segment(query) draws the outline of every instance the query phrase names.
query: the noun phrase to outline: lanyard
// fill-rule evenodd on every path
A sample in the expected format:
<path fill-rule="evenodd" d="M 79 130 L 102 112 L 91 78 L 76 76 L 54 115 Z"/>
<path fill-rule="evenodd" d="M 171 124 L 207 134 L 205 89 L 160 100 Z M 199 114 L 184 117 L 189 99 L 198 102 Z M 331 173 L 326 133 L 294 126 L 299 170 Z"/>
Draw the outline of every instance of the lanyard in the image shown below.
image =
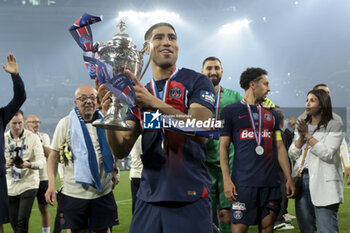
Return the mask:
<path fill-rule="evenodd" d="M 23 151 L 24 147 L 25 138 L 22 139 L 21 151 L 19 157 L 22 158 Z M 10 137 L 8 140 L 8 143 L 10 146 L 11 142 Z M 10 157 L 12 157 L 12 153 L 14 152 L 10 151 L 9 150 Z"/>
<path fill-rule="evenodd" d="M 250 120 L 254 132 L 256 143 L 257 141 L 257 146 L 260 146 L 261 142 L 262 134 L 262 108 L 260 104 L 257 106 L 258 110 L 258 132 L 257 132 L 254 121 L 250 105 L 247 103 L 245 99 L 243 99 L 242 102 L 246 105 Z"/>
<path fill-rule="evenodd" d="M 178 73 L 178 69 L 179 68 L 175 67 L 170 76 L 166 82 L 163 88 L 163 92 L 161 93 L 159 93 L 154 78 L 151 80 L 150 85 L 151 94 L 162 100 L 164 102 L 165 102 L 168 91 L 169 82 L 175 78 Z"/>
<path fill-rule="evenodd" d="M 215 121 L 219 120 L 219 110 L 220 106 L 221 94 L 221 87 L 220 85 L 216 96 L 215 103 Z"/>

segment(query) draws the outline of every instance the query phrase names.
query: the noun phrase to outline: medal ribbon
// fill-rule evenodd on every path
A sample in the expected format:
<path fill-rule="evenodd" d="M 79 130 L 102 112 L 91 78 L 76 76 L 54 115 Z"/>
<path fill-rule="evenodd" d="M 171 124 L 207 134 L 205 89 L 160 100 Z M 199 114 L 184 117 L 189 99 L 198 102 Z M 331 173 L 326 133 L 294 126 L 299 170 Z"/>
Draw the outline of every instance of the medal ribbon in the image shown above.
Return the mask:
<path fill-rule="evenodd" d="M 246 101 L 247 100 L 243 99 L 242 102 L 246 105 L 250 120 L 254 132 L 256 143 L 257 141 L 257 146 L 260 146 L 261 142 L 262 134 L 262 108 L 260 104 L 257 106 L 258 110 L 258 129 L 259 131 L 257 133 L 256 129 L 252 113 L 250 106 Z"/>
<path fill-rule="evenodd" d="M 166 98 L 168 90 L 169 82 L 175 78 L 179 71 L 177 67 L 175 67 L 170 76 L 166 82 L 163 88 L 163 92 L 161 97 L 161 95 L 158 91 L 154 78 L 151 80 L 150 85 L 151 94 L 162 100 L 164 102 L 166 102 Z"/>
<path fill-rule="evenodd" d="M 219 120 L 219 110 L 220 106 L 221 94 L 221 86 L 219 86 L 219 87 L 215 101 L 215 121 Z"/>

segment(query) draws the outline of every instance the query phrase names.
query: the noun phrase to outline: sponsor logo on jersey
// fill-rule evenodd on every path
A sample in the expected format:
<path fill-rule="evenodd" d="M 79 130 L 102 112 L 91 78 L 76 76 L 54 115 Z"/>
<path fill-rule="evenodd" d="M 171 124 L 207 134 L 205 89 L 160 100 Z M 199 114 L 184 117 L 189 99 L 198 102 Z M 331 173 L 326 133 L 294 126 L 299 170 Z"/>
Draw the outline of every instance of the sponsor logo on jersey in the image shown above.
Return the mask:
<path fill-rule="evenodd" d="M 232 204 L 232 210 L 243 210 L 241 211 L 246 210 L 246 208 L 245 203 L 235 202 Z"/>
<path fill-rule="evenodd" d="M 249 128 L 247 129 L 240 129 L 240 139 L 255 139 L 255 137 L 253 129 Z M 267 129 L 264 129 L 262 132 L 262 137 L 265 138 L 270 138 L 268 139 L 272 138 L 272 132 Z"/>

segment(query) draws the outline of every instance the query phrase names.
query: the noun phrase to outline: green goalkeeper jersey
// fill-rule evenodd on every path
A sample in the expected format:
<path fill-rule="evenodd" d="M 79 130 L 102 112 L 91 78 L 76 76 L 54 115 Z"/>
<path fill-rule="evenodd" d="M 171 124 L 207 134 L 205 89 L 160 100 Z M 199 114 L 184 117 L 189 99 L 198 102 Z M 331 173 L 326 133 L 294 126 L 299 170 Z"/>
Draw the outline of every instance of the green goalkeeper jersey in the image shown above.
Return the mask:
<path fill-rule="evenodd" d="M 216 99 L 220 98 L 219 102 L 220 101 L 217 105 L 219 109 L 218 112 L 217 110 L 219 116 L 218 118 L 220 121 L 220 115 L 223 108 L 228 105 L 231 104 L 235 103 L 242 100 L 242 96 L 236 91 L 221 87 L 219 90 L 220 92 L 220 96 L 219 93 L 216 95 Z M 220 167 L 220 157 L 219 153 L 220 145 L 220 140 L 210 139 L 209 138 L 206 144 L 207 156 L 206 164 L 207 163 L 208 165 Z M 229 152 L 230 166 L 232 166 L 234 151 L 234 149 L 232 143 L 230 145 Z"/>

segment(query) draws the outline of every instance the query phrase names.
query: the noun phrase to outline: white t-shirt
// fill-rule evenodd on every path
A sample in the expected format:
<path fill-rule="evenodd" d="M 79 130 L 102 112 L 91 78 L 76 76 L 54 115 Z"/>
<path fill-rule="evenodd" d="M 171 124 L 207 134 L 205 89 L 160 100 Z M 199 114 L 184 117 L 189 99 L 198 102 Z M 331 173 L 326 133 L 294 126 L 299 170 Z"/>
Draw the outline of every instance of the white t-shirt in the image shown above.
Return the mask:
<path fill-rule="evenodd" d="M 50 146 L 50 139 L 48 134 L 40 132 L 38 132 L 37 135 L 38 135 L 43 146 L 48 147 Z M 48 180 L 47 169 L 47 165 L 46 163 L 42 170 L 41 168 L 39 171 L 39 177 L 40 181 L 43 181 Z"/>
<path fill-rule="evenodd" d="M 129 178 L 141 178 L 142 168 L 143 170 L 143 165 L 141 160 L 142 148 L 141 142 L 142 140 L 142 136 L 140 135 L 136 141 L 130 153 L 131 160 L 131 164 Z"/>
<path fill-rule="evenodd" d="M 97 135 L 97 131 L 95 127 L 94 128 L 90 122 L 86 126 L 89 132 L 95 151 L 98 163 L 100 177 L 101 179 L 102 192 L 100 193 L 93 187 L 86 185 L 79 184 L 75 182 L 74 169 L 74 155 L 68 160 L 68 164 L 63 167 L 63 171 L 64 175 L 63 180 L 63 189 L 62 191 L 65 195 L 77 198 L 86 199 L 95 199 L 105 195 L 111 192 L 112 188 L 112 173 L 107 173 L 104 171 L 102 157 Z M 67 116 L 60 120 L 57 126 L 53 136 L 51 147 L 52 150 L 59 151 L 59 147 L 64 143 L 68 143 L 70 147 L 70 120 L 69 116 Z"/>
<path fill-rule="evenodd" d="M 311 149 L 310 144 L 309 146 L 305 160 L 304 165 L 303 169 L 304 168 L 308 168 L 309 159 L 310 155 L 309 157 L 310 149 Z M 311 135 L 314 131 L 316 129 L 317 125 L 312 125 L 308 124 L 308 130 Z M 313 135 L 313 136 L 315 139 L 319 140 L 319 136 L 317 130 Z M 305 148 L 306 146 L 306 142 L 303 146 Z"/>
<path fill-rule="evenodd" d="M 30 131 L 24 129 L 23 135 L 17 139 L 12 138 L 9 131 L 5 133 L 5 156 L 6 160 L 10 158 L 9 143 L 13 144 L 17 147 L 22 147 L 23 142 L 23 148 L 22 159 L 30 161 L 32 167 L 19 170 L 21 174 L 21 179 L 17 181 L 13 180 L 12 169 L 7 167 L 7 172 L 6 176 L 7 180 L 8 194 L 10 196 L 15 196 L 19 195 L 28 190 L 34 189 L 38 189 L 39 185 L 39 170 L 46 166 L 46 162 L 43 150 L 42 145 L 38 136 Z M 15 152 L 12 152 L 12 156 L 15 156 Z"/>

